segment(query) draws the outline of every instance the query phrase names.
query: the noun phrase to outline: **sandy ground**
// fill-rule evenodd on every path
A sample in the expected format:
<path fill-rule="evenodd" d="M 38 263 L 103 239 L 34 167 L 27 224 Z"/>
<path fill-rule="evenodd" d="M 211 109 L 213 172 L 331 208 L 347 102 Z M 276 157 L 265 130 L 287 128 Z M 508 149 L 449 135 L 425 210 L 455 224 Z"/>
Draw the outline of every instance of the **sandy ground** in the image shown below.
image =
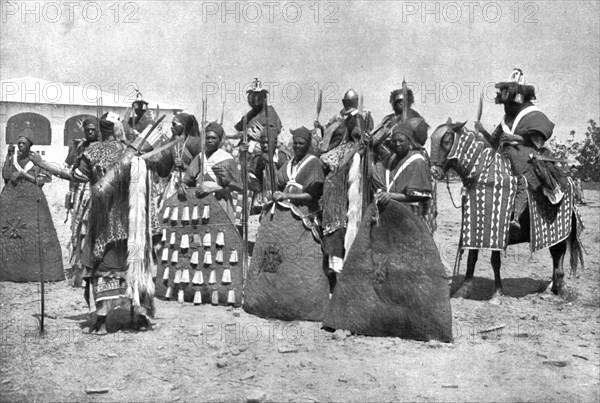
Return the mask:
<path fill-rule="evenodd" d="M 46 285 L 46 336 L 39 337 L 39 284 L 0 283 L 0 396 L 2 401 L 243 401 L 251 400 L 282 401 L 599 401 L 600 323 L 599 195 L 598 191 L 586 191 L 588 206 L 580 208 L 588 229 L 584 234 L 587 267 L 578 278 L 568 278 L 569 296 L 563 299 L 543 292 L 551 277 L 551 259 L 547 250 L 531 255 L 527 245 L 511 246 L 503 260 L 504 296 L 500 305 L 489 304 L 493 288 L 493 276 L 488 253 L 481 257 L 476 273 L 477 292 L 469 299 L 452 299 L 454 343 L 418 342 L 392 338 L 376 338 L 324 332 L 317 323 L 269 321 L 223 307 L 182 305 L 157 300 L 156 328 L 152 331 L 136 333 L 124 329 L 102 337 L 83 334 L 81 328 L 88 316 L 81 290 L 72 288 L 65 282 Z M 440 214 L 435 238 L 444 262 L 451 268 L 458 239 L 457 226 L 461 214 L 453 208 L 445 188 L 439 185 Z M 45 187 L 61 241 L 65 246 L 69 235 L 61 206 L 66 184 L 54 183 Z M 452 184 L 452 192 L 458 201 L 459 184 Z M 481 333 L 496 326 L 499 330 Z M 101 394 L 88 394 L 95 391 L 106 391 Z"/>

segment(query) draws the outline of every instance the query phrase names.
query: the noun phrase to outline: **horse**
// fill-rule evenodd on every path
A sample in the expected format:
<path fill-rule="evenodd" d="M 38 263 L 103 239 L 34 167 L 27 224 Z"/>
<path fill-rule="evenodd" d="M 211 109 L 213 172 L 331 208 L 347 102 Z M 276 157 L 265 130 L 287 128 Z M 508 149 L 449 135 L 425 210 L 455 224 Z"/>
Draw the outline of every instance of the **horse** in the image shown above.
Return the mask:
<path fill-rule="evenodd" d="M 473 277 L 479 249 L 491 249 L 491 263 L 494 274 L 495 288 L 490 302 L 498 303 L 503 293 L 500 271 L 501 267 L 501 252 L 509 245 L 530 242 L 532 252 L 549 246 L 553 263 L 552 282 L 549 288 L 552 293 L 563 297 L 568 293 L 562 264 L 568 247 L 571 251 L 571 275 L 576 273 L 579 261 L 584 267 L 582 248 L 578 236 L 583 226 L 578 212 L 572 198 L 574 184 L 570 180 L 560 207 L 551 206 L 556 214 L 543 217 L 539 215 L 548 209 L 539 209 L 539 203 L 548 203 L 543 195 L 533 199 L 535 191 L 528 189 L 530 201 L 526 210 L 519 219 L 521 230 L 510 225 L 517 179 L 511 175 L 509 163 L 482 138 L 475 133 L 464 128 L 465 123 L 452 123 L 450 119 L 445 123 L 436 128 L 431 137 L 431 155 L 432 175 L 439 180 L 443 179 L 450 167 L 459 175 L 467 192 L 463 199 L 463 213 L 459 246 L 460 250 L 469 249 L 466 274 L 463 282 L 453 296 L 467 298 L 473 287 Z M 556 210 L 562 208 L 562 217 Z"/>

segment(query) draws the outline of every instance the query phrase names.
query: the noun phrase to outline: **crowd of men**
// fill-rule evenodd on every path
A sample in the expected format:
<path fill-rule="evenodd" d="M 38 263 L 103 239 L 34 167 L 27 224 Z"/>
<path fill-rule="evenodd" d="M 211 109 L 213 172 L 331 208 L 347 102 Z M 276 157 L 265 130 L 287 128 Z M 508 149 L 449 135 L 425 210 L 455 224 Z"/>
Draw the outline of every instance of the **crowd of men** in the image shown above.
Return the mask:
<path fill-rule="evenodd" d="M 228 137 L 240 139 L 233 150 L 220 122 L 199 121 L 194 115 L 182 112 L 174 116 L 171 129 L 172 139 L 165 144 L 149 144 L 142 139 L 156 120 L 141 97 L 133 103 L 134 114 L 125 123 L 112 111 L 99 118 L 83 121 L 83 139 L 74 143 L 67 159 L 68 169 L 59 169 L 46 163 L 36 154 L 30 155 L 33 163 L 71 182 L 66 204 L 73 211 L 72 264 L 81 265 L 86 282 L 85 294 L 98 319 L 89 331 L 101 334 L 106 332 L 105 317 L 125 295 L 131 300 L 135 326 L 147 329 L 154 310 L 151 278 L 157 274 L 153 268 L 152 244 L 160 241 L 161 227 L 156 213 L 173 197 L 185 198 L 187 188 L 193 188 L 198 198 L 212 193 L 235 223 L 236 195 L 243 191 L 245 182 L 253 195 L 250 202 L 242 207 L 256 213 L 271 208 L 272 203 L 286 203 L 301 209 L 302 218 L 311 218 L 323 256 L 323 267 L 333 292 L 367 208 L 373 202 L 382 210 L 391 203 L 401 203 L 424 222 L 426 230 L 432 233 L 435 229 L 435 191 L 428 154 L 424 147 L 428 137 L 428 123 L 413 107 L 413 92 L 405 86 L 390 92 L 391 114 L 385 116 L 379 126 L 375 127 L 370 113 L 362 108 L 359 94 L 350 88 L 343 97 L 341 110 L 325 124 L 315 120 L 313 129 L 302 127 L 290 130 L 292 137 L 291 153 L 280 142 L 282 124 L 274 107 L 266 103 L 267 93 L 258 80 L 247 93 L 250 109 L 234 127 L 238 133 Z M 553 125 L 544 114 L 530 103 L 536 96 L 524 82 L 520 71 L 516 71 L 507 82 L 498 84 L 498 104 L 504 105 L 505 118 L 491 136 L 477 121 L 476 126 L 483 139 L 507 156 L 515 175 L 530 182 L 537 178 L 526 158 L 529 153 L 544 150 L 544 144 L 552 134 Z M 142 161 L 149 177 L 147 184 L 153 196 L 134 201 L 135 186 L 126 180 L 132 160 Z M 147 266 L 134 277 L 128 267 L 128 239 L 137 234 L 148 240 L 143 252 Z M 521 181 L 513 225 L 518 225 L 518 216 L 526 207 Z M 240 168 L 236 153 L 246 154 L 247 165 Z"/>

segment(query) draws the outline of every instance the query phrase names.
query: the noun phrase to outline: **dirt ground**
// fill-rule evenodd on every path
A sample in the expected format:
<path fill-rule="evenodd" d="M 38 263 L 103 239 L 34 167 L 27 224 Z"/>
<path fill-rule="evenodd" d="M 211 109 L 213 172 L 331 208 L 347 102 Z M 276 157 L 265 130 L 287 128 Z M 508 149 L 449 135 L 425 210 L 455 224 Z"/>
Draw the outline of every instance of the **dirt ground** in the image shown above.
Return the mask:
<path fill-rule="evenodd" d="M 0 283 L 0 401 L 161 401 L 360 401 L 599 401 L 600 335 L 599 191 L 585 191 L 588 205 L 580 208 L 587 227 L 583 239 L 586 250 L 586 270 L 567 280 L 570 291 L 567 298 L 560 298 L 543 291 L 548 286 L 551 274 L 551 258 L 547 250 L 531 255 L 527 245 L 511 246 L 503 258 L 502 271 L 506 295 L 498 306 L 488 302 L 493 290 L 493 276 L 488 253 L 481 257 L 476 273 L 477 292 L 469 299 L 452 299 L 454 342 L 449 344 L 347 335 L 343 332 L 329 333 L 320 329 L 319 323 L 269 321 L 223 307 L 182 305 L 157 300 L 156 329 L 146 332 L 118 331 L 102 337 L 83 334 L 80 327 L 89 319 L 81 291 L 64 282 L 46 285 L 46 336 L 39 337 L 39 284 Z M 435 238 L 445 265 L 452 267 L 458 236 L 457 230 L 460 214 L 451 204 L 445 186 L 438 185 L 440 210 Z M 64 183 L 53 183 L 45 187 L 61 242 L 66 245 L 69 234 L 61 206 L 66 187 Z M 460 184 L 453 184 L 451 190 L 458 201 Z M 119 314 L 115 314 L 113 323 L 118 322 Z M 101 394 L 88 394 L 95 391 L 106 391 Z"/>

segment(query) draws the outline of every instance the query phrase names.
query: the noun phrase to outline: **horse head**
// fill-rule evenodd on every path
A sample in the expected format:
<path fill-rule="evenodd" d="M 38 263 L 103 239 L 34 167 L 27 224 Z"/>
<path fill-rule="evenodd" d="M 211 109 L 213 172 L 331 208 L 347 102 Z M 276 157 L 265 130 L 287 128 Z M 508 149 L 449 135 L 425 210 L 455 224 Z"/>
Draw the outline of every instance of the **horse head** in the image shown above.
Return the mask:
<path fill-rule="evenodd" d="M 452 122 L 450 117 L 447 122 L 437 127 L 431 135 L 431 141 L 430 158 L 432 166 L 431 170 L 432 175 L 438 180 L 443 179 L 447 170 L 452 167 L 452 159 L 448 159 L 448 156 L 457 138 L 463 133 L 466 122 Z"/>

